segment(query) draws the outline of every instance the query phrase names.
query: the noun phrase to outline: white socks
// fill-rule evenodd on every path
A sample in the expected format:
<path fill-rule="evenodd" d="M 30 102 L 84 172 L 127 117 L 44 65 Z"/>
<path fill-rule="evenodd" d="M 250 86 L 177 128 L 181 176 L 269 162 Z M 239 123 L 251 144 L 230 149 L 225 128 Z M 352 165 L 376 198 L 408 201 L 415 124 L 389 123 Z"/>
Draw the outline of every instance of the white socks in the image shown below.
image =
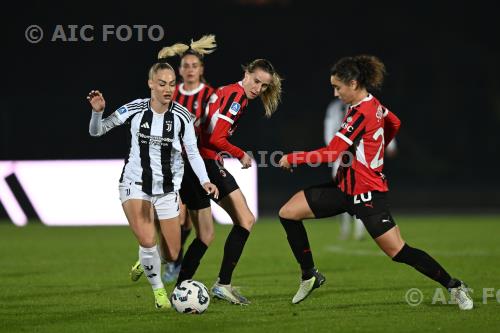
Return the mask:
<path fill-rule="evenodd" d="M 144 269 L 144 273 L 147 278 L 153 289 L 164 288 L 164 286 L 161 280 L 161 262 L 159 254 L 156 245 L 150 248 L 146 248 L 139 245 L 139 256 L 140 262 Z"/>

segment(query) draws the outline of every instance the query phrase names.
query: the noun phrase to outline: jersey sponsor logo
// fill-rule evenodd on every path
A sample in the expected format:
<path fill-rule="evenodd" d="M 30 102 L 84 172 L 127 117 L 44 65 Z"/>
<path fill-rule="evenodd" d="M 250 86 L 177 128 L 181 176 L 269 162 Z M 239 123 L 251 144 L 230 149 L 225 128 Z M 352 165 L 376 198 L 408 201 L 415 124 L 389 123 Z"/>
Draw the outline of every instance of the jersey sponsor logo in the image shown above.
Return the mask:
<path fill-rule="evenodd" d="M 232 115 L 236 115 L 239 111 L 241 107 L 241 105 L 239 103 L 235 102 L 233 102 L 230 107 L 229 110 L 229 111 Z"/>
<path fill-rule="evenodd" d="M 140 126 L 141 128 L 150 129 L 150 127 L 148 123 L 146 122 L 144 123 Z"/>
<path fill-rule="evenodd" d="M 127 108 L 124 106 L 121 107 L 117 110 L 119 114 L 123 114 L 127 112 Z"/>
<path fill-rule="evenodd" d="M 165 123 L 167 127 L 167 132 L 170 132 L 172 128 L 172 121 L 168 120 L 166 121 L 165 122 Z"/>
<path fill-rule="evenodd" d="M 140 138 L 140 142 L 143 144 L 148 144 L 158 146 L 168 146 L 171 144 L 170 143 L 174 142 L 174 139 L 162 137 L 160 136 L 155 136 L 144 134 L 140 132 L 137 132 L 137 136 Z"/>
<path fill-rule="evenodd" d="M 348 124 L 348 122 L 344 122 L 343 124 L 342 122 L 341 128 L 344 129 L 345 129 L 350 133 L 354 131 L 354 127 Z"/>

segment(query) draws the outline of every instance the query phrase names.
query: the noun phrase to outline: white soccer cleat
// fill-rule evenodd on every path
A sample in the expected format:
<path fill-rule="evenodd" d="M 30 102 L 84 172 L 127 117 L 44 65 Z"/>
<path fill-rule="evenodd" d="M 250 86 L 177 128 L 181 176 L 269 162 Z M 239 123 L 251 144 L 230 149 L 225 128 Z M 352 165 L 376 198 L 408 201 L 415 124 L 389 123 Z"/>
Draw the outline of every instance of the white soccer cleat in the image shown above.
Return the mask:
<path fill-rule="evenodd" d="M 449 288 L 449 293 L 450 291 L 452 301 L 453 301 L 458 305 L 461 310 L 469 310 L 473 309 L 473 301 L 468 291 L 469 290 L 467 286 L 464 282 L 460 281 L 461 285 L 455 288 Z"/>
<path fill-rule="evenodd" d="M 221 284 L 217 281 L 213 286 L 211 290 L 213 297 L 220 299 L 225 300 L 233 304 L 244 305 L 249 305 L 250 301 L 239 293 L 235 288 L 230 285 L 225 285 Z"/>
<path fill-rule="evenodd" d="M 320 287 L 326 280 L 324 276 L 316 269 L 315 270 L 312 278 L 306 280 L 302 280 L 300 284 L 299 288 L 292 300 L 292 304 L 297 304 L 302 301 L 315 289 Z"/>

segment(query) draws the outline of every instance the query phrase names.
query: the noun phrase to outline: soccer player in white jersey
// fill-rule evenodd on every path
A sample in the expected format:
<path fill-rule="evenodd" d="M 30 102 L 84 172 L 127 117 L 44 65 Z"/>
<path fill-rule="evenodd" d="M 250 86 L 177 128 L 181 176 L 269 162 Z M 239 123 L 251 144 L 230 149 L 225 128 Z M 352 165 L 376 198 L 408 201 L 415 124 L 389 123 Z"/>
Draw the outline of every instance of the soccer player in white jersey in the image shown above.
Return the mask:
<path fill-rule="evenodd" d="M 177 43 L 171 46 L 162 48 L 157 57 L 162 60 L 178 55 L 181 59 L 179 70 L 182 83 L 178 83 L 171 99 L 183 106 L 194 116 L 195 131 L 196 133 L 200 117 L 214 91 L 212 87 L 206 83 L 204 76 L 204 56 L 215 51 L 216 44 L 214 35 L 206 35 L 195 41 L 191 40 L 190 44 Z M 194 210 L 199 208 L 192 197 L 194 192 L 198 193 L 199 184 L 196 176 L 187 163 L 179 192 L 180 198 L 180 208 L 179 215 L 181 226 L 181 248 L 176 261 L 168 257 L 167 245 L 165 240 L 160 236 L 159 241 L 160 255 L 163 266 L 162 281 L 167 284 L 176 280 L 179 274 L 183 257 L 183 247 L 192 228 L 192 222 L 187 209 Z M 143 269 L 138 259 L 130 271 L 130 279 L 135 282 L 143 275 Z M 199 213 L 199 219 L 212 221 L 211 208 Z"/>
<path fill-rule="evenodd" d="M 328 105 L 324 121 L 324 140 L 327 145 L 333 138 L 339 129 L 345 117 L 348 106 L 339 99 L 335 99 Z M 340 234 L 340 239 L 348 239 L 351 233 L 351 229 L 353 229 L 353 238 L 356 240 L 362 240 L 366 234 L 366 229 L 362 221 L 355 217 L 351 217 L 347 212 L 340 215 L 341 219 Z M 397 146 L 396 139 L 393 139 L 385 149 L 385 156 L 392 157 L 396 155 L 397 151 Z M 332 174 L 333 179 L 335 179 L 340 164 L 340 160 L 338 160 L 334 162 L 333 161 Z M 353 223 L 354 228 L 351 227 Z"/>
<path fill-rule="evenodd" d="M 207 194 L 218 198 L 218 188 L 210 182 L 202 159 L 199 153 L 193 123 L 193 118 L 185 108 L 172 100 L 176 82 L 175 72 L 168 63 L 156 63 L 150 68 L 148 84 L 151 91 L 151 97 L 146 99 L 138 99 L 119 108 L 107 118 L 102 119 L 105 103 L 103 95 L 97 90 L 91 91 L 87 98 L 92 107 L 92 115 L 88 132 L 93 136 L 100 136 L 117 126 L 128 124 L 130 128 L 130 150 L 120 180 L 119 189 L 120 199 L 129 224 L 139 243 L 139 257 L 146 276 L 152 287 L 155 299 L 155 308 L 166 309 L 171 307 L 166 291 L 160 277 L 161 263 L 156 244 L 157 237 L 154 220 L 158 219 L 162 235 L 167 240 L 169 256 L 175 260 L 180 250 L 180 231 L 178 193 L 184 170 L 183 160 L 181 154 L 183 144 L 191 166 Z"/>

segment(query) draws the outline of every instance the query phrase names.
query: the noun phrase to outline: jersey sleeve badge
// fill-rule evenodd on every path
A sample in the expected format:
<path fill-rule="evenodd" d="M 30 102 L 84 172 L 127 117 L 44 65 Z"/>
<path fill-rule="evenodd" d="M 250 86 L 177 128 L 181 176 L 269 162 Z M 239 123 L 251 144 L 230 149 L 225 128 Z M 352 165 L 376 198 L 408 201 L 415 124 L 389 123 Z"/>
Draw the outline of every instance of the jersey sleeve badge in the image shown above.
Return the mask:
<path fill-rule="evenodd" d="M 229 110 L 229 111 L 232 115 L 236 115 L 239 111 L 241 107 L 241 105 L 239 103 L 235 102 L 233 102 L 230 107 Z"/>

